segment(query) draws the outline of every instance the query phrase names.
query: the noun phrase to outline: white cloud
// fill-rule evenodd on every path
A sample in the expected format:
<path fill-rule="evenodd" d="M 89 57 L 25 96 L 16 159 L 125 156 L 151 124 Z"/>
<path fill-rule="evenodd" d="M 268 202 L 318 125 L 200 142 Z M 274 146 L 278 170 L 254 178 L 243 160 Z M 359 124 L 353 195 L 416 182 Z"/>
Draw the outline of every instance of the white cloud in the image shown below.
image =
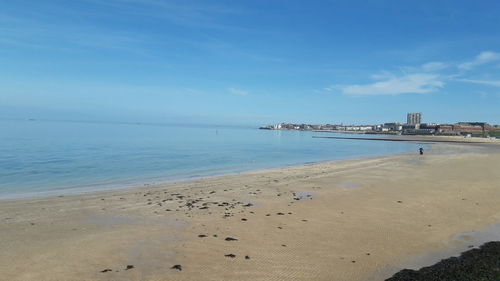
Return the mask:
<path fill-rule="evenodd" d="M 418 94 L 435 92 L 444 87 L 448 83 L 462 82 L 479 84 L 500 87 L 500 80 L 484 80 L 468 79 L 468 71 L 463 70 L 470 70 L 478 66 L 487 64 L 500 62 L 500 53 L 489 51 L 483 51 L 474 58 L 461 64 L 450 62 L 433 61 L 418 65 L 410 66 L 402 66 L 391 72 L 387 71 L 383 71 L 369 76 L 374 82 L 365 84 L 359 84 L 343 85 L 339 84 L 322 88 L 323 89 L 314 91 L 318 93 L 340 93 L 353 96 L 388 95 L 413 94 Z M 482 70 L 478 69 L 475 72 Z"/>
<path fill-rule="evenodd" d="M 483 51 L 472 61 L 467 62 L 463 63 L 458 66 L 460 69 L 467 70 L 471 69 L 477 66 L 483 65 L 489 63 L 500 60 L 500 53 L 497 53 L 489 51 Z"/>
<path fill-rule="evenodd" d="M 394 77 L 394 73 L 393 75 L 392 73 L 387 71 L 383 71 L 383 72 L 376 74 L 371 75 L 370 78 L 374 80 L 382 80 L 389 79 Z M 401 70 L 404 74 L 405 72 L 411 70 L 412 69 L 401 69 Z"/>
<path fill-rule="evenodd" d="M 448 65 L 442 62 L 430 62 L 421 66 L 422 70 L 427 72 L 431 72 L 440 70 L 444 69 L 448 67 Z"/>
<path fill-rule="evenodd" d="M 445 85 L 440 76 L 435 74 L 421 73 L 414 74 L 409 74 L 398 77 L 394 76 L 371 84 L 361 85 L 351 85 L 342 87 L 342 93 L 350 95 L 395 95 L 413 93 L 429 93 L 441 88 Z"/>
<path fill-rule="evenodd" d="M 229 88 L 228 91 L 233 94 L 238 95 L 247 95 L 248 93 L 249 92 L 244 90 L 233 88 Z"/>
<path fill-rule="evenodd" d="M 456 81 L 458 81 L 471 83 L 487 85 L 496 87 L 500 87 L 500 81 L 496 81 L 480 80 L 464 79 L 460 79 Z"/>

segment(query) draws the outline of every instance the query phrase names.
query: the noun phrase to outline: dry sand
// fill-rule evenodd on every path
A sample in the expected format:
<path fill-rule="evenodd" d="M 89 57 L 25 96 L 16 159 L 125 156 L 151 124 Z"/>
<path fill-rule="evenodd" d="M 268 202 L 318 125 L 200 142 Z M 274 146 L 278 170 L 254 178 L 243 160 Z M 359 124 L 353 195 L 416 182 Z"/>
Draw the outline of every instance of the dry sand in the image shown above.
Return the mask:
<path fill-rule="evenodd" d="M 419 256 L 419 263 L 433 262 L 428 254 L 468 246 L 476 241 L 465 234 L 456 239 L 457 233 L 479 231 L 500 223 L 500 146 L 494 144 L 457 145 L 437 144 L 422 157 L 416 153 L 375 158 L 340 161 L 281 169 L 260 171 L 159 186 L 150 186 L 129 190 L 58 197 L 0 201 L 0 280 L 234 280 L 384 280 Z M 498 231 L 493 231 L 490 236 L 500 239 Z M 177 264 L 182 265 L 182 271 L 170 268 Z M 225 241 L 228 236 L 238 241 Z M 127 265 L 135 266 L 125 271 Z M 234 258 L 225 256 L 233 253 Z"/>

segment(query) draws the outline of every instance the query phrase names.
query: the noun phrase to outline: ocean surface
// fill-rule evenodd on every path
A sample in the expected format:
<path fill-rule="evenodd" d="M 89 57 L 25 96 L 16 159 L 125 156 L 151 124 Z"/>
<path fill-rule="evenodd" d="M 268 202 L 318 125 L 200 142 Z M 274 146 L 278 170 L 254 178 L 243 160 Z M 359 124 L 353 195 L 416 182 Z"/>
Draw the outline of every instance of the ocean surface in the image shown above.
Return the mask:
<path fill-rule="evenodd" d="M 58 121 L 0 120 L 0 199 L 6 199 L 98 191 L 129 187 L 147 183 L 155 183 L 189 179 L 199 177 L 314 163 L 315 162 L 393 154 L 418 150 L 418 144 L 402 142 L 365 141 L 311 138 L 315 135 L 324 136 L 333 134 L 301 131 L 273 131 L 254 128 L 213 126 L 107 123 L 64 122 Z"/>

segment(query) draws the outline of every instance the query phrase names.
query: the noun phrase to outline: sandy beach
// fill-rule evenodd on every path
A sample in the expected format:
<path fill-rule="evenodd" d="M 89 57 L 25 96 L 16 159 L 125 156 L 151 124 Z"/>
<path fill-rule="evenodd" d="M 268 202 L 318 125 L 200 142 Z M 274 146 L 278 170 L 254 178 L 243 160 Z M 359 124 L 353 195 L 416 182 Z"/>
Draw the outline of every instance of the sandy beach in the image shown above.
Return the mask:
<path fill-rule="evenodd" d="M 0 280 L 297 280 L 385 280 L 404 267 L 429 265 L 450 254 L 479 245 L 475 232 L 483 239 L 500 240 L 500 200 L 500 144 L 492 142 L 484 144 L 434 144 L 422 157 L 416 153 L 373 158 L 337 161 L 304 166 L 244 173 L 163 185 L 150 185 L 128 190 L 32 199 L 0 201 Z"/>

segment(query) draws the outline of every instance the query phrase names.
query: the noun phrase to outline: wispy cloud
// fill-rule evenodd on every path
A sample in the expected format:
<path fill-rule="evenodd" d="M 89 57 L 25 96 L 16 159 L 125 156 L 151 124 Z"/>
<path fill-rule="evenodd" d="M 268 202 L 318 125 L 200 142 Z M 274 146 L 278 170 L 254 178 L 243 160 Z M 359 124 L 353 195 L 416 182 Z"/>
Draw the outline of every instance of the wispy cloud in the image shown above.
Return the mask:
<path fill-rule="evenodd" d="M 11 16 L 7 16 L 0 14 L 0 23 L 4 24 L 0 28 L 0 45 L 20 47 L 28 49 L 61 51 L 70 52 L 87 51 L 92 49 L 97 50 L 107 50 L 120 51 L 145 57 L 152 57 L 143 48 L 145 42 L 147 38 L 145 35 L 118 30 L 97 27 L 84 21 L 78 23 L 54 20 L 48 20 L 49 14 L 45 11 L 38 11 L 29 17 L 25 15 Z M 83 17 L 76 12 L 68 11 L 75 17 Z"/>
<path fill-rule="evenodd" d="M 422 70 L 428 72 L 432 72 L 442 70 L 447 68 L 450 65 L 442 62 L 429 62 L 427 63 L 426 63 L 421 66 Z"/>
<path fill-rule="evenodd" d="M 242 11 L 224 6 L 206 2 L 197 2 L 185 0 L 181 1 L 176 0 L 172 1 L 150 0 L 84 0 L 87 2 L 105 7 L 112 8 L 114 12 L 131 15 L 141 16 L 165 20 L 176 25 L 193 28 L 212 29 L 219 29 L 241 31 L 243 28 L 223 22 L 219 19 L 234 15 L 241 14 Z"/>
<path fill-rule="evenodd" d="M 236 19 L 243 15 L 247 16 L 251 11 L 241 10 L 232 5 L 185 0 L 80 0 L 67 5 L 59 5 L 52 3 L 37 4 L 35 8 L 25 10 L 17 5 L 10 10 L 0 11 L 0 47 L 21 47 L 27 49 L 79 52 L 112 51 L 129 54 L 140 59 L 160 58 L 165 56 L 165 47 L 187 45 L 188 49 L 191 45 L 198 49 L 193 51 L 210 52 L 222 56 L 237 57 L 250 60 L 269 62 L 283 62 L 283 59 L 273 54 L 266 54 L 267 51 L 256 51 L 236 42 L 227 39 L 226 32 L 252 35 L 266 31 L 249 29 Z M 159 28 L 142 28 L 143 23 L 171 28 L 194 29 L 196 34 L 189 32 L 183 32 L 175 36 Z M 169 52 L 169 56 L 176 56 L 175 52 Z M 107 24 L 117 22 L 126 24 Z M 199 31 L 203 31 L 203 35 L 198 35 Z M 207 34 L 207 30 L 214 31 Z"/>
<path fill-rule="evenodd" d="M 231 94 L 238 95 L 247 95 L 249 92 L 248 91 L 234 88 L 228 88 L 228 90 Z"/>
<path fill-rule="evenodd" d="M 437 61 L 431 61 L 433 62 L 428 62 L 421 65 L 415 66 L 407 66 L 399 67 L 399 70 L 403 73 L 410 73 L 431 72 L 436 72 L 444 70 L 453 66 L 453 64 Z M 380 76 L 380 74 L 376 74 L 375 77 Z M 387 72 L 382 72 L 385 73 L 389 73 Z"/>
<path fill-rule="evenodd" d="M 280 63 L 286 61 L 286 60 L 280 57 L 266 54 L 262 54 L 257 51 L 247 49 L 213 37 L 210 37 L 205 40 L 183 40 L 182 42 L 190 45 L 202 50 L 221 56 L 225 56 L 240 57 L 245 59 L 249 59 L 257 61 L 269 62 L 274 63 Z"/>
<path fill-rule="evenodd" d="M 319 90 L 315 90 L 316 93 L 339 93 L 347 95 L 356 96 L 391 95 L 410 94 L 421 94 L 435 92 L 446 86 L 446 84 L 457 82 L 462 82 L 486 85 L 496 87 L 500 87 L 500 80 L 482 79 L 470 79 L 466 77 L 474 74 L 476 78 L 481 75 L 480 66 L 495 62 L 500 60 L 500 53 L 489 51 L 483 51 L 473 59 L 464 63 L 460 63 L 433 61 L 415 66 L 406 66 L 397 68 L 399 71 L 385 71 L 373 74 L 369 77 L 376 82 L 362 84 L 340 85 L 329 86 Z"/>
<path fill-rule="evenodd" d="M 482 80 L 464 79 L 457 79 L 456 81 L 471 83 L 478 84 L 487 85 L 489 86 L 500 87 L 500 81 Z"/>
<path fill-rule="evenodd" d="M 394 95 L 414 93 L 427 93 L 435 91 L 440 88 L 442 88 L 445 84 L 440 78 L 440 76 L 435 74 L 421 73 L 414 74 L 410 74 L 397 77 L 396 76 L 370 84 L 360 85 L 352 85 L 346 86 L 341 89 L 342 93 L 349 95 Z"/>
<path fill-rule="evenodd" d="M 484 51 L 477 55 L 474 60 L 463 63 L 458 66 L 459 69 L 465 70 L 469 70 L 475 67 L 493 62 L 500 60 L 500 53 L 498 53 L 490 51 Z"/>

